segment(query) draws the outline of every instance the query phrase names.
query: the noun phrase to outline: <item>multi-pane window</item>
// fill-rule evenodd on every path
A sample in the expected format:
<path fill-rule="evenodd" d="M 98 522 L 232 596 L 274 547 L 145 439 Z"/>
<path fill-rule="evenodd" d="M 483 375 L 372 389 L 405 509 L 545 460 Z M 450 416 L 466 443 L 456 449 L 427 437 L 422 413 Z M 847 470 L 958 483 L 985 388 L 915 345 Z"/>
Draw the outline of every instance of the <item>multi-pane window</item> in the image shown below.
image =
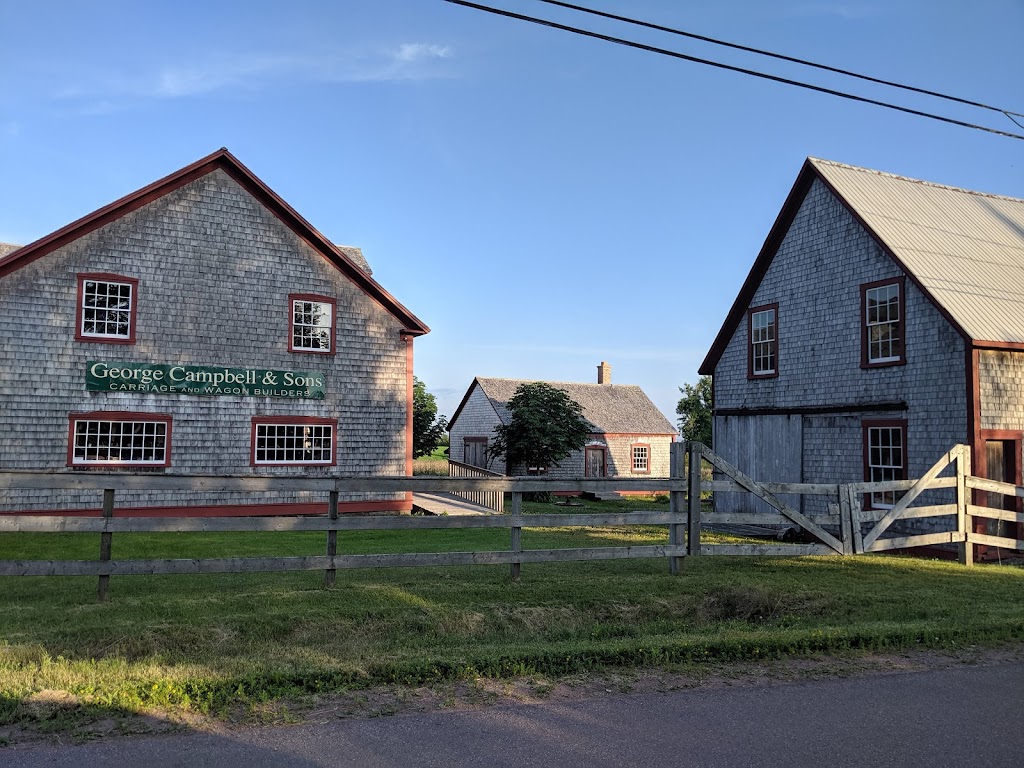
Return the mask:
<path fill-rule="evenodd" d="M 334 463 L 334 447 L 335 423 L 328 420 L 309 420 L 308 422 L 296 423 L 269 421 L 258 421 L 253 424 L 253 464 L 258 465 L 329 465 Z"/>
<path fill-rule="evenodd" d="M 632 472 L 641 473 L 649 472 L 650 449 L 648 445 L 633 445 L 631 448 L 631 464 Z"/>
<path fill-rule="evenodd" d="M 153 420 L 146 419 L 141 415 L 131 418 L 124 417 L 112 418 L 107 414 L 90 414 L 72 417 L 70 462 L 72 466 L 99 465 L 168 466 L 169 462 L 169 417 Z"/>
<path fill-rule="evenodd" d="M 105 341 L 119 343 L 134 342 L 134 324 L 136 304 L 137 280 L 104 275 L 79 275 L 79 295 L 76 337 L 83 340 Z"/>
<path fill-rule="evenodd" d="M 905 479 L 906 471 L 905 439 L 906 429 L 905 424 L 901 422 L 892 424 L 865 425 L 866 473 L 868 482 L 879 482 Z M 900 494 L 895 491 L 879 491 L 870 493 L 868 501 L 871 508 L 885 508 L 892 507 Z"/>
<path fill-rule="evenodd" d="M 905 279 L 901 277 L 861 285 L 861 332 L 862 338 L 861 365 L 865 368 L 901 365 L 905 363 Z"/>
<path fill-rule="evenodd" d="M 778 343 L 777 330 L 777 307 L 773 305 L 769 307 L 752 309 L 749 314 L 749 372 L 751 377 L 772 376 L 777 375 L 777 359 Z"/>
<path fill-rule="evenodd" d="M 290 329 L 290 350 L 295 351 L 330 353 L 334 351 L 334 301 L 323 297 L 293 296 L 290 299 L 291 310 Z"/>
<path fill-rule="evenodd" d="M 901 287 L 899 283 L 891 283 L 864 289 L 864 308 L 867 362 L 869 364 L 896 362 L 902 360 L 902 348 Z"/>

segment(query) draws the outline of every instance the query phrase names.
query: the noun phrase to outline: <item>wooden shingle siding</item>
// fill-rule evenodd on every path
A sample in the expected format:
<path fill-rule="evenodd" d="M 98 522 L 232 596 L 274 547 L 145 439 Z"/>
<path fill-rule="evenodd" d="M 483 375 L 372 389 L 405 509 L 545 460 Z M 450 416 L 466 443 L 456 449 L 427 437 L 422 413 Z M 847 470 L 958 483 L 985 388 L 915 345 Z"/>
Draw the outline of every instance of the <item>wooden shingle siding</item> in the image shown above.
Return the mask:
<path fill-rule="evenodd" d="M 606 449 L 606 468 L 608 477 L 632 477 L 632 445 L 637 444 L 650 445 L 649 472 L 643 475 L 653 477 L 669 477 L 670 446 L 673 441 L 673 435 L 637 432 L 632 434 L 613 434 L 595 433 L 588 444 Z M 506 418 L 510 416 L 502 404 L 498 409 L 475 380 L 450 426 L 450 454 L 453 461 L 464 462 L 464 445 L 467 438 L 487 437 L 489 446 L 493 444 L 495 429 L 500 423 L 499 412 Z M 549 467 L 546 474 L 550 477 L 580 478 L 585 476 L 585 450 L 573 452 L 555 467 Z M 505 474 L 508 470 L 503 459 L 491 460 L 487 468 L 492 471 Z M 510 380 L 483 379 L 487 382 L 504 381 L 509 397 L 519 382 Z M 657 426 L 661 429 L 671 429 L 671 425 L 658 413 Z M 636 387 L 623 388 L 618 389 L 636 401 L 636 396 L 631 390 L 640 390 Z M 525 474 L 525 467 L 511 467 L 513 474 Z M 619 417 L 627 421 L 632 414 L 624 413 Z M 566 386 L 587 387 L 579 384 Z M 644 401 L 649 402 L 643 394 Z"/>
<path fill-rule="evenodd" d="M 980 429 L 1024 431 L 1024 352 L 1008 351 L 982 350 L 979 354 L 979 381 Z"/>
<path fill-rule="evenodd" d="M 732 335 L 714 371 L 715 408 L 731 415 L 715 417 L 715 450 L 758 480 L 832 483 L 864 480 L 861 420 L 894 416 L 889 410 L 872 411 L 873 404 L 906 405 L 899 417 L 908 419 L 909 476 L 920 476 L 940 454 L 967 437 L 964 340 L 909 279 L 905 284 L 905 365 L 874 369 L 861 369 L 860 285 L 903 276 L 898 266 L 821 181 L 815 179 L 749 304 L 755 306 L 779 303 L 778 377 L 751 381 L 747 377 L 747 327 L 742 322 Z M 739 443 L 741 435 L 755 436 L 761 444 L 754 452 L 763 459 L 775 455 L 779 476 L 758 472 Z M 795 410 L 789 429 L 779 430 L 773 422 L 789 409 Z M 746 419 L 753 422 L 743 427 L 735 422 Z M 757 413 L 771 408 L 773 414 Z"/>
<path fill-rule="evenodd" d="M 60 469 L 66 465 L 68 413 L 79 411 L 151 411 L 171 414 L 174 437 L 170 472 L 246 474 L 405 474 L 407 361 L 401 322 L 334 267 L 226 173 L 218 169 L 30 263 L 0 280 L 0 326 L 5 328 L 5 342 L 0 352 L 0 391 L 4 392 L 0 464 L 5 469 Z M 86 360 L 127 361 L 316 371 L 325 373 L 326 400 L 85 392 Z M 337 467 L 250 467 L 250 422 L 252 416 L 320 416 L 338 420 Z M 74 341 L 77 274 L 106 271 L 139 279 L 136 343 L 128 347 Z M 289 292 L 327 295 L 337 299 L 337 355 L 322 356 L 288 352 Z M 2 510 L 95 507 L 94 495 L 66 493 L 60 499 L 27 493 L 0 501 Z M 171 505 L 185 501 L 170 494 L 124 493 L 117 506 Z M 190 495 L 189 504 L 232 504 L 252 501 L 242 494 Z M 306 498 L 262 498 L 262 502 L 310 500 Z"/>
<path fill-rule="evenodd" d="M 465 462 L 464 443 L 465 439 L 486 437 L 490 448 L 494 438 L 494 429 L 499 423 L 498 417 L 492 405 L 479 386 L 474 386 L 457 420 L 450 430 L 450 458 L 455 461 Z M 487 469 L 494 472 L 504 474 L 505 470 L 505 461 L 500 458 L 489 462 Z"/>

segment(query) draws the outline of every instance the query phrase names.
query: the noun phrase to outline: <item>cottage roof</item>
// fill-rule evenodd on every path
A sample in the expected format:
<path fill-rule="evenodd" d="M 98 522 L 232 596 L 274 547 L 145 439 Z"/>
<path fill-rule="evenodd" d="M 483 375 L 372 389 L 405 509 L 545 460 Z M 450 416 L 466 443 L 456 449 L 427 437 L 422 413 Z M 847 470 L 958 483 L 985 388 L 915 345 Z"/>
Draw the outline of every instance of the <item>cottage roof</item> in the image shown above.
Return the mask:
<path fill-rule="evenodd" d="M 544 382 L 564 391 L 583 408 L 583 416 L 595 426 L 595 432 L 606 434 L 674 435 L 677 431 L 638 385 L 596 384 L 569 382 Z M 491 403 L 501 421 L 507 425 L 512 417 L 506 405 L 521 384 L 532 383 L 532 380 L 476 377 L 451 421 L 455 422 L 473 390 L 478 385 Z"/>
<path fill-rule="evenodd" d="M 358 248 L 336 246 L 328 240 L 226 149 L 223 148 L 50 234 L 34 242 L 6 253 L 0 248 L 0 278 L 73 241 L 193 181 L 217 170 L 225 172 L 316 251 L 403 324 L 405 332 L 411 335 L 423 335 L 430 329 L 372 278 L 369 266 Z"/>
<path fill-rule="evenodd" d="M 819 178 L 964 338 L 980 346 L 1006 346 L 1024 344 L 1024 200 L 957 188 L 815 158 L 808 158 L 700 370 L 700 374 L 711 374 L 743 316 L 813 181 Z"/>
<path fill-rule="evenodd" d="M 357 266 L 369 275 L 372 275 L 372 270 L 361 249 L 353 246 L 335 245 L 341 251 Z"/>

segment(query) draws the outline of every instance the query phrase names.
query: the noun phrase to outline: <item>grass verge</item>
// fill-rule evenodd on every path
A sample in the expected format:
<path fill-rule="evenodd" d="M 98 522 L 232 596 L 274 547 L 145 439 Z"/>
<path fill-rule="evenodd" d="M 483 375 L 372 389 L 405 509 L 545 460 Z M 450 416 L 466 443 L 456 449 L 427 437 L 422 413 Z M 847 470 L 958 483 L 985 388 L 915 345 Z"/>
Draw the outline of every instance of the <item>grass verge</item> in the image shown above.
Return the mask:
<path fill-rule="evenodd" d="M 0 593 L 0 728 L 24 727 L 61 732 L 127 713 L 150 712 L 172 717 L 197 712 L 216 717 L 269 711 L 280 701 L 394 683 L 414 685 L 524 675 L 555 676 L 604 669 L 767 659 L 818 653 L 952 647 L 1024 639 L 1024 570 L 904 558 L 900 557 L 698 558 L 686 562 L 683 575 L 669 577 L 665 561 L 615 561 L 523 566 L 522 580 L 512 583 L 505 567 L 339 571 L 337 588 L 324 591 L 320 573 L 127 577 L 111 579 L 111 603 L 95 603 L 95 578 L 5 578 Z M 114 558 L 316 554 L 324 551 L 322 534 L 116 534 Z M 507 548 L 507 530 L 440 530 L 419 532 L 356 532 L 339 535 L 339 552 L 461 551 Z M 616 545 L 665 541 L 664 528 L 525 530 L 525 547 Z M 95 558 L 97 535 L 0 535 L 0 558 Z"/>

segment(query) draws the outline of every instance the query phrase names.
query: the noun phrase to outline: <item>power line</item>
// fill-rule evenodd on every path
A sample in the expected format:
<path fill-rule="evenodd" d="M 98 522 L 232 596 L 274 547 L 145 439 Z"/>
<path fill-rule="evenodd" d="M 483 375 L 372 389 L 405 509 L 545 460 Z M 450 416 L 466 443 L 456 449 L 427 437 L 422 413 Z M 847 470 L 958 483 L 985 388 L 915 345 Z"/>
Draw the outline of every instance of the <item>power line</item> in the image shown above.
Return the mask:
<path fill-rule="evenodd" d="M 930 90 L 873 77 L 847 70 L 761 49 L 746 46 L 637 19 L 597 10 L 558 0 L 537 0 L 540 2 L 668 33 L 725 47 L 794 63 L 882 85 L 930 96 L 1000 113 L 1019 126 L 1024 127 L 1012 117 L 1024 117 L 1024 113 L 1016 112 Z"/>
<path fill-rule="evenodd" d="M 444 0 L 447 2 L 502 16 L 532 23 L 576 34 L 700 64 L 810 90 L 850 100 L 874 105 L 959 126 L 983 131 L 1006 137 L 1024 140 L 1024 135 L 1012 133 L 922 111 L 790 79 L 697 57 L 653 46 L 557 23 L 552 21 L 524 15 L 463 0 Z"/>

